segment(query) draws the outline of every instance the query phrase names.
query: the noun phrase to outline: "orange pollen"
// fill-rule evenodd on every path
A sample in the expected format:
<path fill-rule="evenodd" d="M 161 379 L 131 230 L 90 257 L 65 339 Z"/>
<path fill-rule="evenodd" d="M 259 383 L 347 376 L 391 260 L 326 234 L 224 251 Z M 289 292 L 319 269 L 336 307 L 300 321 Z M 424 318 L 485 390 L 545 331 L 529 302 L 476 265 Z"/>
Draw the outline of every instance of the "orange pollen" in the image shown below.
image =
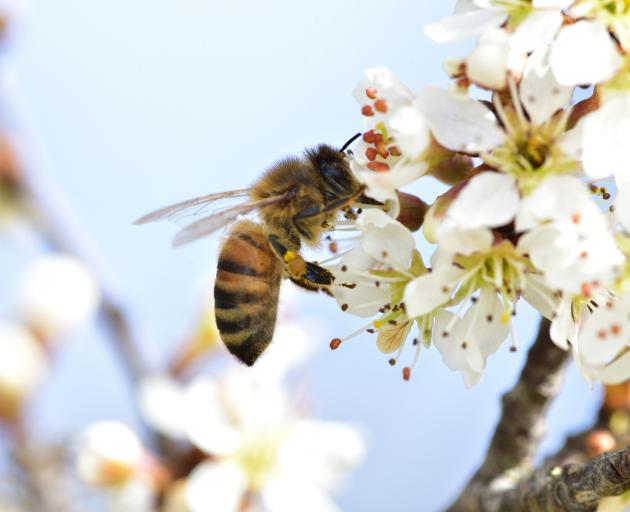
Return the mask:
<path fill-rule="evenodd" d="M 376 149 L 378 153 L 382 158 L 386 158 L 389 154 L 386 146 L 384 142 L 383 143 L 382 141 L 377 144 Z"/>
<path fill-rule="evenodd" d="M 580 213 L 575 213 L 571 215 L 571 220 L 574 224 L 578 224 L 580 222 L 581 218 L 581 217 Z"/>
<path fill-rule="evenodd" d="M 373 129 L 369 131 L 364 133 L 362 137 L 364 142 L 369 143 L 373 143 L 375 140 L 376 133 Z"/>
<path fill-rule="evenodd" d="M 366 149 L 365 154 L 368 159 L 368 160 L 373 161 L 375 160 L 378 154 L 376 149 L 372 147 L 370 147 Z"/>
<path fill-rule="evenodd" d="M 342 344 L 341 339 L 337 338 L 334 338 L 330 343 L 330 347 L 332 350 L 336 350 Z"/>
<path fill-rule="evenodd" d="M 383 162 L 378 162 L 374 161 L 376 162 L 368 162 L 367 167 L 371 170 L 377 172 L 384 172 L 389 171 L 390 168 L 388 164 Z"/>
<path fill-rule="evenodd" d="M 387 103 L 384 99 L 379 99 L 374 102 L 374 106 L 377 111 L 381 113 L 386 113 L 388 109 L 387 107 Z"/>
<path fill-rule="evenodd" d="M 581 286 L 581 291 L 583 296 L 586 297 L 590 297 L 592 293 L 593 287 L 594 286 L 590 283 L 583 283 Z"/>
<path fill-rule="evenodd" d="M 598 331 L 597 336 L 600 340 L 604 340 L 607 338 L 607 334 L 605 330 L 601 329 L 603 330 Z"/>
<path fill-rule="evenodd" d="M 372 87 L 368 87 L 365 91 L 366 96 L 371 99 L 375 99 L 377 96 L 378 92 L 376 88 Z"/>
<path fill-rule="evenodd" d="M 368 116 L 369 117 L 374 115 L 374 112 L 371 106 L 367 105 L 362 107 L 361 112 L 364 116 Z"/>
<path fill-rule="evenodd" d="M 613 335 L 618 335 L 620 334 L 622 329 L 620 324 L 613 324 L 610 329 Z"/>
<path fill-rule="evenodd" d="M 411 374 L 411 370 L 409 367 L 405 367 L 402 371 L 403 378 L 405 381 L 409 381 L 410 379 Z"/>

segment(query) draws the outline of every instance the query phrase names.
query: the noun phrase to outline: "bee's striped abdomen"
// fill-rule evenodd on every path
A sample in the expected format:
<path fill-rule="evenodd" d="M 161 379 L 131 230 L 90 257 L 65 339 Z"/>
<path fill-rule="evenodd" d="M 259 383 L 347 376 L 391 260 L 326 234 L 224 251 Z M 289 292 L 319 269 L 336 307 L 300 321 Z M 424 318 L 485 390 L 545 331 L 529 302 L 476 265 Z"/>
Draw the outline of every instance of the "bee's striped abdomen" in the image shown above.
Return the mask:
<path fill-rule="evenodd" d="M 217 270 L 214 292 L 216 322 L 223 341 L 230 352 L 247 365 L 251 366 L 271 342 L 275 326 L 279 292 L 282 273 L 282 266 L 273 252 L 260 225 L 246 220 L 236 224 L 231 230 L 221 250 Z"/>

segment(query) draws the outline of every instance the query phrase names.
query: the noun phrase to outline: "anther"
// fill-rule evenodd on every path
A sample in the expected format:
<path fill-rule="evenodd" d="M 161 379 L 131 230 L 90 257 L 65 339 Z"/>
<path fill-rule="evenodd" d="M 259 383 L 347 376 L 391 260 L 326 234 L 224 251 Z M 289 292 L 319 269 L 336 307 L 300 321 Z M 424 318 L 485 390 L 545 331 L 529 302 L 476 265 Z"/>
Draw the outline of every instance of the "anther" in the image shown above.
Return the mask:
<path fill-rule="evenodd" d="M 333 351 L 334 350 L 338 349 L 342 342 L 340 338 L 334 338 L 330 343 L 330 347 Z"/>
<path fill-rule="evenodd" d="M 349 307 L 348 304 L 342 304 L 341 307 L 342 311 L 344 311 L 345 312 L 348 308 Z"/>
<path fill-rule="evenodd" d="M 366 105 L 361 108 L 361 113 L 365 116 L 369 117 L 374 115 L 374 112 L 371 106 L 367 105 Z"/>
<path fill-rule="evenodd" d="M 390 358 L 389 361 L 388 361 L 391 366 L 394 366 L 396 364 L 396 360 L 394 358 Z"/>
<path fill-rule="evenodd" d="M 382 172 L 389 171 L 390 169 L 389 165 L 386 163 L 382 162 L 378 162 L 374 161 L 376 162 L 369 162 L 367 165 L 368 169 L 369 169 L 376 172 Z"/>
<path fill-rule="evenodd" d="M 375 99 L 377 96 L 378 92 L 376 88 L 372 87 L 368 87 L 365 92 L 366 96 L 371 99 Z"/>
<path fill-rule="evenodd" d="M 403 376 L 403 378 L 405 381 L 409 381 L 410 380 L 411 370 L 409 367 L 405 367 L 402 372 Z"/>
<path fill-rule="evenodd" d="M 349 268 L 345 265 L 342 265 L 340 269 L 342 272 L 346 272 L 348 269 Z"/>
<path fill-rule="evenodd" d="M 387 105 L 386 101 L 382 99 L 379 99 L 374 102 L 374 106 L 377 111 L 381 113 L 386 113 L 388 109 L 387 110 Z"/>
<path fill-rule="evenodd" d="M 368 147 L 365 151 L 366 158 L 371 162 L 375 160 L 378 155 L 377 149 L 373 147 Z"/>
<path fill-rule="evenodd" d="M 610 329 L 613 335 L 619 335 L 621 332 L 621 325 L 619 324 L 613 324 Z"/>

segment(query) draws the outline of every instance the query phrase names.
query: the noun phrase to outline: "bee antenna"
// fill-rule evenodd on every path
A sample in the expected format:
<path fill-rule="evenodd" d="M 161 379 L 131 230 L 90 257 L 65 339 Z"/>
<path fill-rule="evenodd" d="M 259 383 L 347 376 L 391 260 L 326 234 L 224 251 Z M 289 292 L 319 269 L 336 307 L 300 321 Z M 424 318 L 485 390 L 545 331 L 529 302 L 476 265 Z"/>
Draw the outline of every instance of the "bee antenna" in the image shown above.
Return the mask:
<path fill-rule="evenodd" d="M 356 139 L 362 135 L 360 132 L 353 136 L 344 144 L 340 150 L 340 152 L 344 152 Z"/>

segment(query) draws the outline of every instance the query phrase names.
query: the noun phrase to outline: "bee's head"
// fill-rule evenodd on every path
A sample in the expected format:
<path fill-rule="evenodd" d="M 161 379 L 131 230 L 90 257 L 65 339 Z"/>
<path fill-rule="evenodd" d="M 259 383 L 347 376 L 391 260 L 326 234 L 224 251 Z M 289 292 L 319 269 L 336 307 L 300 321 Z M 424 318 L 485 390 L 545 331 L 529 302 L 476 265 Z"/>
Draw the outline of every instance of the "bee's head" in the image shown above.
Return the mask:
<path fill-rule="evenodd" d="M 357 134 L 339 149 L 328 145 L 323 144 L 311 149 L 307 150 L 306 155 L 320 175 L 323 188 L 327 201 L 342 197 L 346 197 L 355 194 L 359 188 L 359 184 L 351 171 L 347 160 L 345 151 L 352 141 L 356 139 L 361 134 Z"/>

